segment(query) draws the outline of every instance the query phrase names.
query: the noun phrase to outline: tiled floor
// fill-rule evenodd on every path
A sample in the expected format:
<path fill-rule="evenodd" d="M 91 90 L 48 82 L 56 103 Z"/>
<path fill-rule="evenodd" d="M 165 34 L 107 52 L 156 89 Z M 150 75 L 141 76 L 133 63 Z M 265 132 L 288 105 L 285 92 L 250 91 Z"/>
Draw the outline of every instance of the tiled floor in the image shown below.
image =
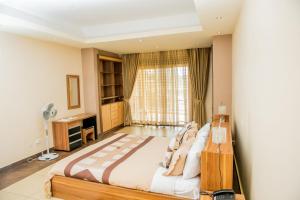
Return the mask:
<path fill-rule="evenodd" d="M 59 153 L 59 157 L 57 159 L 50 161 L 40 161 L 35 158 L 29 162 L 25 161 L 19 164 L 3 169 L 0 170 L 0 190 L 5 188 L 18 181 L 23 179 L 32 174 L 48 166 L 53 164 L 59 160 L 64 158 L 84 148 L 89 145 L 91 145 L 115 134 L 115 132 L 111 132 L 101 136 L 95 141 L 91 141 L 86 145 L 82 145 L 82 147 L 76 149 L 70 152 L 62 151 L 54 151 L 58 153 Z"/>
<path fill-rule="evenodd" d="M 36 168 L 32 167 L 30 168 L 35 170 L 30 173 L 33 174 L 25 178 L 7 187 L 0 191 L 0 200 L 41 200 L 46 199 L 43 190 L 45 178 L 47 174 L 53 164 L 52 165 L 48 166 L 45 165 L 45 168 L 41 169 L 42 170 L 36 172 Z M 166 127 L 144 126 L 132 126 L 130 127 L 126 127 L 115 132 L 120 132 L 133 134 L 140 135 L 152 135 L 166 137 L 170 137 L 176 133 L 181 127 Z M 33 162 L 27 165 L 37 165 L 37 163 Z M 105 136 L 107 137 L 113 135 L 113 134 Z M 57 199 L 56 197 L 51 199 Z M 41 162 L 40 160 L 36 162 Z M 101 138 L 102 139 L 105 137 Z M 21 170 L 23 169 L 18 169 Z M 1 183 L 1 178 L 0 181 Z"/>
<path fill-rule="evenodd" d="M 41 200 L 46 199 L 43 191 L 44 183 L 46 176 L 52 165 L 49 166 L 37 172 L 14 184 L 13 184 L 6 188 L 0 191 L 0 199 L 7 200 Z M 56 198 L 51 198 L 54 199 L 58 199 Z"/>

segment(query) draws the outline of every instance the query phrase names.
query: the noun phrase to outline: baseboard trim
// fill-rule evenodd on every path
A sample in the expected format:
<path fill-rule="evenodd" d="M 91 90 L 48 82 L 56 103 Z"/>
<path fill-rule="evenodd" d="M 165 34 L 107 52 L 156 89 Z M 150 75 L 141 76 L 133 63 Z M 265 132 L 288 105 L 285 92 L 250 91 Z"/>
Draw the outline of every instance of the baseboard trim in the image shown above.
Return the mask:
<path fill-rule="evenodd" d="M 27 162 L 31 162 L 28 160 L 33 159 L 34 159 L 41 155 L 42 153 L 43 152 L 43 153 L 47 151 L 45 149 L 44 151 L 42 151 L 33 155 L 30 156 L 23 159 L 10 164 L 1 168 L 0 167 L 0 171 L 15 167 L 16 166 Z M 54 149 L 54 147 L 50 148 L 50 151 L 53 151 Z"/>

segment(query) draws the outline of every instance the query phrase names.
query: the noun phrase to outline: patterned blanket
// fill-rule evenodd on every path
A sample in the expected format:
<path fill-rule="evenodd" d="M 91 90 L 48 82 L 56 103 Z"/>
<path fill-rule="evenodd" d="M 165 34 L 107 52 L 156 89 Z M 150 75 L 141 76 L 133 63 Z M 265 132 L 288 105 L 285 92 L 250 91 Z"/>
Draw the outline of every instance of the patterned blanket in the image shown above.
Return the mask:
<path fill-rule="evenodd" d="M 163 158 L 165 150 L 167 149 L 169 139 L 165 138 L 149 136 L 139 136 L 128 134 L 120 133 L 112 137 L 90 146 L 58 162 L 52 169 L 49 174 L 47 182 L 48 192 L 50 192 L 50 181 L 53 176 L 57 175 L 69 177 L 119 186 L 133 189 L 137 189 L 146 191 L 150 191 L 152 179 Z"/>

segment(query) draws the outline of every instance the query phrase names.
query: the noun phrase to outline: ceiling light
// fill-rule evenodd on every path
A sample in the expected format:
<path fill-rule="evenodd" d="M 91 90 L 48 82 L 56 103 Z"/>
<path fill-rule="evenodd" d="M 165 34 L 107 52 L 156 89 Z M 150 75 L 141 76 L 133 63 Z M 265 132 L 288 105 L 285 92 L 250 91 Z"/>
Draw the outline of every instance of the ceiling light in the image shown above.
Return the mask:
<path fill-rule="evenodd" d="M 221 16 L 216 16 L 216 20 L 222 20 L 224 18 Z"/>
<path fill-rule="evenodd" d="M 218 33 L 217 31 L 217 35 L 222 35 L 223 33 L 219 31 Z"/>

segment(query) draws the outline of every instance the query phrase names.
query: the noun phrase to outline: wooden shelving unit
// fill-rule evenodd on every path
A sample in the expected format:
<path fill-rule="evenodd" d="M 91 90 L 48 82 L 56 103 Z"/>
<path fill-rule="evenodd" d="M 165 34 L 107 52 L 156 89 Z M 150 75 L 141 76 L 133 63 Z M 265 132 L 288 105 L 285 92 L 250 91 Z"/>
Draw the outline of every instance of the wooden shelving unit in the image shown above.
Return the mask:
<path fill-rule="evenodd" d="M 123 100 L 123 88 L 122 69 L 122 65 L 121 60 L 115 59 L 109 59 L 109 57 L 104 57 L 99 56 L 99 72 L 101 92 L 101 97 L 100 97 L 102 105 L 110 103 L 118 102 Z"/>
<path fill-rule="evenodd" d="M 103 133 L 107 132 L 116 127 L 123 125 L 123 86 L 122 65 L 122 61 L 121 59 L 105 56 L 100 55 L 98 64 L 99 78 L 99 93 L 101 113 L 102 131 Z"/>

